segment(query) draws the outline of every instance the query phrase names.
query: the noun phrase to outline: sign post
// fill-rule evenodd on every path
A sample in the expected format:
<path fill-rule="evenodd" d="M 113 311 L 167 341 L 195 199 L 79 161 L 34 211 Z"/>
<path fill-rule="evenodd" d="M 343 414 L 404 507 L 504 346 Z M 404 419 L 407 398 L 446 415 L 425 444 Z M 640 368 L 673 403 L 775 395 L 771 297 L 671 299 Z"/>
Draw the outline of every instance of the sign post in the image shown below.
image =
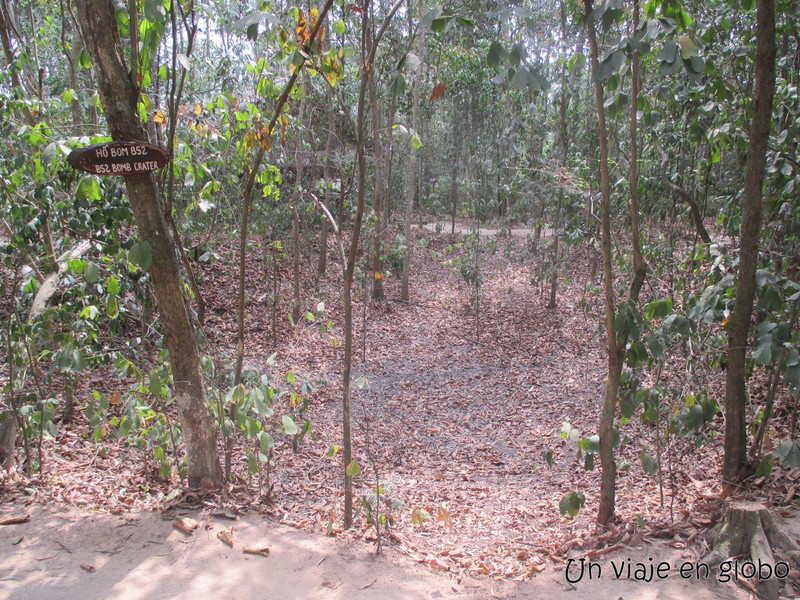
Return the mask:
<path fill-rule="evenodd" d="M 67 161 L 73 168 L 100 175 L 136 175 L 154 171 L 166 165 L 170 161 L 167 152 L 161 148 L 147 143 L 131 141 L 132 142 L 112 142 L 95 144 L 75 149 L 69 154 Z"/>

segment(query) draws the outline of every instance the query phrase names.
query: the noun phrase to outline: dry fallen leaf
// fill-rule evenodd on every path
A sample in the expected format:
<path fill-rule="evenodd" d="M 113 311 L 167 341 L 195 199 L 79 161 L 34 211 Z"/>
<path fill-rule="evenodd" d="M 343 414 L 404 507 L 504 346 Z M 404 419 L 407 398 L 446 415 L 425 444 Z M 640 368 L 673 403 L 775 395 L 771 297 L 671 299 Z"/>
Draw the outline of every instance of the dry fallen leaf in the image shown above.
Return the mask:
<path fill-rule="evenodd" d="M 449 512 L 445 507 L 438 507 L 437 522 L 444 522 L 447 527 L 452 527 L 452 520 L 451 516 Z"/>
<path fill-rule="evenodd" d="M 233 548 L 233 527 L 229 527 L 218 532 L 217 537 L 224 543 Z"/>
<path fill-rule="evenodd" d="M 173 525 L 174 527 L 187 535 L 192 535 L 195 529 L 197 529 L 199 525 L 199 522 L 191 518 L 186 517 L 176 516 Z"/>
<path fill-rule="evenodd" d="M 260 556 L 268 557 L 270 554 L 270 547 L 254 548 L 246 547 L 242 549 L 244 553 L 262 555 Z"/>
<path fill-rule="evenodd" d="M 82 563 L 84 564 L 80 564 L 80 567 L 86 571 L 90 573 L 94 573 L 97 569 L 93 566 L 88 564 Z"/>

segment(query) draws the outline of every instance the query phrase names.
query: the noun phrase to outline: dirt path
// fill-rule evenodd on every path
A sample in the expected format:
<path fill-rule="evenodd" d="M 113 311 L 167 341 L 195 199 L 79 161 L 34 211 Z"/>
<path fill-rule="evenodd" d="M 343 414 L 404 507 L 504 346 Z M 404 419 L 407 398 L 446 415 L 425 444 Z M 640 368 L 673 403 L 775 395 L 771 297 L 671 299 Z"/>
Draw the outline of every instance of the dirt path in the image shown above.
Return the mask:
<path fill-rule="evenodd" d="M 507 233 L 512 236 L 525 238 L 535 233 L 532 228 L 514 228 L 502 229 L 481 227 L 480 230 L 481 235 L 492 236 L 497 236 L 503 233 Z M 453 232 L 452 223 L 448 220 L 443 221 L 437 221 L 425 224 L 424 228 L 428 231 L 436 233 L 443 233 L 448 234 Z M 468 224 L 462 222 L 456 221 L 455 228 L 455 233 L 463 235 L 468 235 L 472 232 L 474 228 Z M 549 237 L 553 235 L 553 229 L 544 227 L 541 232 L 541 237 Z"/>
<path fill-rule="evenodd" d="M 577 563 L 572 565 L 568 582 L 563 568 L 551 570 L 531 581 L 519 583 L 441 575 L 419 566 L 411 566 L 390 547 L 385 555 L 377 558 L 367 545 L 346 542 L 293 529 L 252 514 L 236 521 L 192 513 L 202 523 L 191 537 L 174 528 L 171 520 L 154 513 L 131 514 L 121 517 L 62 508 L 19 507 L 14 514 L 31 514 L 30 522 L 0 527 L 0 596 L 9 600 L 147 600 L 159 598 L 174 600 L 216 599 L 251 600 L 270 598 L 285 600 L 426 600 L 430 599 L 485 600 L 492 598 L 528 600 L 565 597 L 575 600 L 659 599 L 668 600 L 737 600 L 747 598 L 740 590 L 712 581 L 683 580 L 674 568 L 658 583 L 630 581 L 614 577 L 614 566 L 625 569 L 628 557 L 649 564 L 648 558 L 677 563 L 675 551 L 664 546 L 645 545 L 617 558 L 613 567 L 608 560 L 596 562 L 591 581 L 586 570 L 581 578 Z M 217 532 L 233 526 L 233 548 L 218 540 Z M 243 547 L 269 548 L 269 556 L 242 553 Z M 2 516 L 11 514 L 7 506 Z"/>
<path fill-rule="evenodd" d="M 73 430 L 57 441 L 48 441 L 47 484 L 37 486 L 50 508 L 19 505 L 0 506 L 0 514 L 30 512 L 30 522 L 0 527 L 0 598 L 73 600 L 175 598 L 299 599 L 462 600 L 569 598 L 574 600 L 629 599 L 741 600 L 749 594 L 711 578 L 682 579 L 676 569 L 685 563 L 691 567 L 702 554 L 699 535 L 712 520 L 702 509 L 713 495 L 716 473 L 702 471 L 698 455 L 675 456 L 675 485 L 665 490 L 668 503 L 661 505 L 656 481 L 636 468 L 621 471 L 618 483 L 618 528 L 599 541 L 594 521 L 598 471 L 587 472 L 576 456 L 577 445 L 558 436 L 565 420 L 585 436 L 595 429 L 604 376 L 603 361 L 594 338 L 601 296 L 586 292 L 588 256 L 576 256 L 564 269 L 558 309 L 545 309 L 534 264 L 508 261 L 502 248 L 485 257 L 484 297 L 478 322 L 457 267 L 444 264 L 451 245 L 445 236 L 432 236 L 416 258 L 410 303 L 373 304 L 368 308 L 365 348 L 362 307 L 356 307 L 356 377 L 367 376 L 370 385 L 353 391 L 355 454 L 363 473 L 354 479 L 359 512 L 354 529 L 342 533 L 341 461 L 328 453 L 341 438 L 341 346 L 331 340 L 342 333 L 308 325 L 284 332 L 276 363 L 269 365 L 268 312 L 254 304 L 247 359 L 281 383 L 289 370 L 310 381 L 328 375 L 310 396 L 308 414 L 314 430 L 293 453 L 290 437 L 276 432 L 276 457 L 271 479 L 271 517 L 251 514 L 236 522 L 192 512 L 203 525 L 189 538 L 148 507 L 160 508 L 176 481 L 158 481 L 135 461 L 134 449 L 116 447 L 108 437 L 103 453 Z M 210 345 L 229 350 L 233 327 L 231 270 L 219 262 L 207 265 Z M 384 490 L 382 512 L 393 520 L 384 557 L 374 558 L 374 527 L 364 518 L 363 501 L 373 495 L 377 478 Z M 209 497 L 207 506 L 262 507 L 256 480 L 242 491 Z M 590 577 L 573 570 L 568 579 L 564 560 L 619 543 L 622 549 L 602 556 Z M 615 576 L 614 571 L 641 562 L 645 570 L 664 561 L 672 567 L 661 580 L 638 582 Z M 573 520 L 560 516 L 559 500 L 573 489 L 586 495 L 586 505 Z M 335 274 L 325 282 L 326 318 L 342 323 Z M 618 460 L 636 463 L 639 447 L 622 445 Z M 216 539 L 218 531 L 233 526 L 233 549 Z M 242 553 L 243 546 L 270 547 L 269 557 Z M 0 499 L 20 494 L 25 484 L 0 488 Z M 388 298 L 398 297 L 397 281 L 389 280 Z M 96 512 L 79 512 L 64 505 L 103 508 Z M 253 277 L 253 298 L 264 292 Z M 276 420 L 289 407 L 276 405 Z M 552 466 L 543 458 L 552 449 Z M 322 535 L 330 527 L 337 537 Z"/>

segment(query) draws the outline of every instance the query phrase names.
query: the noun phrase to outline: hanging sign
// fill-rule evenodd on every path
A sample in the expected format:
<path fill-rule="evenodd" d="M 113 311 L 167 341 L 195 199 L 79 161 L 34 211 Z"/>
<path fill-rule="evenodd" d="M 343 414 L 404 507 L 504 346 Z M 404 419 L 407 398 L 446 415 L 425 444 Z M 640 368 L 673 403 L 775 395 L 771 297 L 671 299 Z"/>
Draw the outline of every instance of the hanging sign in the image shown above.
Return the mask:
<path fill-rule="evenodd" d="M 91 145 L 76 149 L 71 152 L 67 159 L 70 165 L 77 169 L 100 175 L 133 175 L 146 173 L 154 171 L 166 165 L 170 161 L 167 152 L 159 147 L 141 142 L 110 142 Z"/>

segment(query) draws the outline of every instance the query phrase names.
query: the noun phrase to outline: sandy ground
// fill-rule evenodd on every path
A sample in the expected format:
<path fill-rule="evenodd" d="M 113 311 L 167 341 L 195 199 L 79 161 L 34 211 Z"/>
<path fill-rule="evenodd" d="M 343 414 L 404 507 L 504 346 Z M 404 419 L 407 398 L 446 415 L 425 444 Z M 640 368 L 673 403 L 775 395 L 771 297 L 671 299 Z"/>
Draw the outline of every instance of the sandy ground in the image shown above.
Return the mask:
<path fill-rule="evenodd" d="M 639 561 L 656 564 L 663 560 L 681 565 L 680 550 L 649 544 L 598 560 L 599 567 L 594 567 L 591 581 L 587 573 L 573 585 L 566 580 L 565 567 L 554 563 L 532 580 L 524 582 L 495 581 L 443 574 L 413 563 L 390 547 L 378 558 L 368 544 L 351 543 L 294 529 L 254 514 L 236 521 L 194 513 L 201 526 L 190 537 L 174 528 L 172 519 L 153 512 L 119 516 L 60 507 L 3 506 L 0 516 L 30 514 L 30 522 L 0 526 L 0 598 L 14 600 L 173 599 L 277 599 L 382 599 L 460 599 L 465 600 L 567 598 L 573 600 L 630 599 L 653 600 L 743 600 L 750 595 L 732 584 L 719 584 L 713 575 L 709 580 L 683 580 L 675 569 L 659 581 L 635 582 L 615 577 L 610 560 L 618 567 Z M 217 532 L 233 526 L 233 548 L 218 540 Z M 269 556 L 244 554 L 243 547 L 270 548 Z M 577 562 L 571 566 L 570 580 L 581 578 Z"/>

